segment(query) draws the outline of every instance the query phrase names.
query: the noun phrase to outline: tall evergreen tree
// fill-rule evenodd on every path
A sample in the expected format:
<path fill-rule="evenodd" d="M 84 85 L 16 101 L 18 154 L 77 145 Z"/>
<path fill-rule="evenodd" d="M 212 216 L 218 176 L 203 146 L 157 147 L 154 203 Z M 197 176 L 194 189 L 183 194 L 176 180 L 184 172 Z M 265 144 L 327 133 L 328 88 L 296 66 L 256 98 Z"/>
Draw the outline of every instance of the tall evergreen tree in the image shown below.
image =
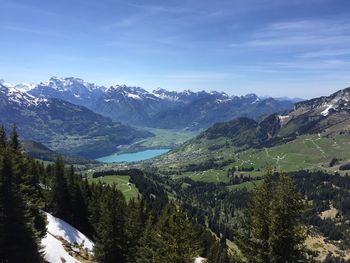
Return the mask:
<path fill-rule="evenodd" d="M 1 156 L 0 173 L 0 254 L 0 262 L 42 262 L 33 228 L 32 224 L 30 222 L 29 218 L 26 217 L 28 213 L 26 206 L 22 199 L 21 192 L 17 190 L 17 188 L 13 179 L 14 176 L 13 171 L 12 154 L 9 149 Z"/>
<path fill-rule="evenodd" d="M 169 204 L 163 210 L 157 223 L 153 226 L 147 225 L 138 253 L 137 263 L 143 263 L 150 262 L 159 263 L 163 262 L 184 263 L 192 263 L 195 257 L 199 255 L 200 253 L 198 238 L 198 234 L 187 217 L 186 212 L 177 208 L 173 205 Z"/>
<path fill-rule="evenodd" d="M 19 136 L 17 130 L 17 126 L 14 124 L 12 128 L 12 131 L 10 137 L 10 144 L 15 151 L 21 150 L 20 149 L 20 145 Z"/>
<path fill-rule="evenodd" d="M 126 224 L 127 248 L 127 262 L 136 262 L 137 255 L 136 253 L 137 249 L 140 244 L 140 241 L 145 222 L 146 213 L 145 209 L 144 204 L 141 199 L 135 200 L 134 198 L 129 201 L 127 208 L 126 220 Z"/>
<path fill-rule="evenodd" d="M 270 260 L 272 263 L 287 262 L 300 262 L 299 260 L 303 259 L 303 244 L 305 237 L 301 220 L 303 205 L 301 197 L 296 192 L 291 178 L 283 174 L 282 174 L 278 183 L 275 196 L 273 200 L 270 215 L 271 224 L 270 225 L 269 248 Z"/>
<path fill-rule="evenodd" d="M 274 194 L 274 184 L 272 179 L 273 175 L 272 171 L 268 170 L 264 178 L 262 183 L 256 190 L 254 194 L 252 204 L 249 211 L 251 219 L 251 237 L 249 241 L 249 250 L 248 255 L 252 255 L 254 257 L 250 259 L 253 262 L 262 263 L 266 263 L 270 262 L 269 255 L 269 248 L 268 244 L 270 232 L 269 225 L 270 227 L 270 213 L 272 201 Z"/>
<path fill-rule="evenodd" d="M 265 177 L 261 185 L 256 188 L 248 215 L 250 218 L 246 227 L 248 228 L 248 237 L 241 240 L 240 243 L 248 262 L 270 263 L 289 262 L 300 262 L 299 260 L 303 258 L 303 243 L 304 239 L 301 218 L 303 206 L 300 196 L 296 192 L 292 180 L 285 175 L 280 176 L 279 180 L 274 183 L 272 173 L 270 170 Z"/>
<path fill-rule="evenodd" d="M 7 140 L 6 133 L 5 129 L 3 125 L 1 125 L 0 128 L 0 149 L 4 149 L 7 143 Z"/>
<path fill-rule="evenodd" d="M 67 180 L 66 180 L 64 164 L 62 157 L 58 157 L 55 162 L 53 171 L 54 170 L 52 186 L 50 200 L 50 207 L 54 215 L 65 220 L 70 221 L 71 215 L 71 206 L 70 197 L 67 185 Z"/>
<path fill-rule="evenodd" d="M 126 262 L 126 244 L 125 221 L 125 213 L 126 205 L 125 200 L 121 192 L 116 190 L 114 186 L 110 189 L 106 189 L 105 192 L 100 201 L 100 217 L 96 227 L 96 235 L 95 239 L 96 241 L 94 249 L 94 255 L 97 261 L 101 263 L 112 263 L 119 262 L 121 263 Z"/>

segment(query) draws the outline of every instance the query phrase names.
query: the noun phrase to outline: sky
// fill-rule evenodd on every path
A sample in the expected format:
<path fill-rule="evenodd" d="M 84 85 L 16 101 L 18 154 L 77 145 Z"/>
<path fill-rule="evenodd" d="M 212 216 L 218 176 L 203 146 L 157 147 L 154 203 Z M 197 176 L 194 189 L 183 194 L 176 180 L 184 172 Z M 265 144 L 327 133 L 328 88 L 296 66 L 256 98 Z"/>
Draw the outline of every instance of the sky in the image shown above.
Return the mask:
<path fill-rule="evenodd" d="M 12 83 L 25 82 L 37 83 L 48 79 L 52 76 L 65 77 L 78 77 L 87 81 L 107 86 L 119 84 L 138 86 L 151 90 L 159 87 L 171 90 L 215 90 L 237 95 L 252 93 L 277 97 L 283 96 L 309 98 L 328 94 L 350 86 L 350 0 L 125 0 L 0 0 L 0 78 Z"/>

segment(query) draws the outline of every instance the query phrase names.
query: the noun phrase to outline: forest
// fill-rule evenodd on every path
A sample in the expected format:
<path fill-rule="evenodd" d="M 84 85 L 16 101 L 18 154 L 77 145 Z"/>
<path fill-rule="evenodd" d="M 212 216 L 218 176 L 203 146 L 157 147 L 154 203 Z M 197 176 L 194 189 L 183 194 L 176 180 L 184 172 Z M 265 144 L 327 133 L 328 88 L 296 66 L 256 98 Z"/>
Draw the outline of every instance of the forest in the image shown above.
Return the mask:
<path fill-rule="evenodd" d="M 127 202 L 123 194 L 113 185 L 89 182 L 86 176 L 78 171 L 71 165 L 65 165 L 61 156 L 51 163 L 46 163 L 32 158 L 23 153 L 15 125 L 9 137 L 2 126 L 0 129 L 0 259 L 4 262 L 44 262 L 40 241 L 46 235 L 46 223 L 42 210 L 66 221 L 83 233 L 95 243 L 93 254 L 82 255 L 87 261 L 104 263 L 117 262 L 192 262 L 199 256 L 206 258 L 208 263 L 253 262 L 313 262 L 313 252 L 306 249 L 303 244 L 312 226 L 330 240 L 341 242 L 344 249 L 350 246 L 349 233 L 350 206 L 349 202 L 350 176 L 331 175 L 321 172 L 301 171 L 287 174 L 279 173 L 269 169 L 253 190 L 243 188 L 232 191 L 227 189 L 229 185 L 239 184 L 251 179 L 236 176 L 228 183 L 214 183 L 196 182 L 188 178 L 173 180 L 152 170 L 129 169 L 123 170 L 110 170 L 94 173 L 92 177 L 129 175 L 131 183 L 135 184 L 141 195 Z M 338 212 L 336 221 L 328 219 L 322 220 L 319 214 L 333 206 Z M 324 262 L 346 262 L 338 258 L 329 255 Z M 236 243 L 237 249 L 233 250 L 228 244 L 228 240 Z"/>

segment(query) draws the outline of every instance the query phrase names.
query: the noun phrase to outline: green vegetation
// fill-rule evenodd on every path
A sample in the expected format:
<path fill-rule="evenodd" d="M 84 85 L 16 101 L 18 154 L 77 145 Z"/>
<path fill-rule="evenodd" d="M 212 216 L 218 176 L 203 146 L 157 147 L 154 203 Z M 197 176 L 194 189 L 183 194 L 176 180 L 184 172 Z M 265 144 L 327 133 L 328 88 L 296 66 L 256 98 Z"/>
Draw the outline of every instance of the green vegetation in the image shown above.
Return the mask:
<path fill-rule="evenodd" d="M 303 211 L 303 205 L 301 197 L 295 192 L 293 182 L 291 178 L 285 175 L 281 175 L 278 181 L 274 183 L 272 172 L 268 172 L 264 177 L 262 184 L 257 187 L 254 191 L 251 205 L 248 211 L 249 220 L 247 225 L 243 227 L 246 231 L 239 243 L 244 252 L 248 262 L 268 263 L 291 262 L 298 262 L 305 258 L 303 248 L 303 244 L 305 237 L 303 227 L 301 220 Z"/>
<path fill-rule="evenodd" d="M 21 154 L 21 150 L 16 127 L 14 126 L 9 140 L 6 139 L 5 129 L 1 125 L 0 130 L 0 224 L 0 262 L 44 262 L 39 251 L 39 242 L 45 231 L 44 223 L 43 219 L 36 208 L 41 199 L 41 195 L 36 171 L 36 163 L 32 160 L 25 160 Z M 23 171 L 23 167 L 28 168 Z"/>
<path fill-rule="evenodd" d="M 126 176 L 118 175 L 119 176 L 111 175 L 101 177 L 88 179 L 90 182 L 94 182 L 95 183 L 100 182 L 104 184 L 107 184 L 111 186 L 115 186 L 115 188 L 122 192 L 126 200 L 128 201 L 132 198 L 136 198 L 139 194 L 138 190 L 134 184 L 130 183 L 130 176 Z"/>
<path fill-rule="evenodd" d="M 185 130 L 161 129 L 140 127 L 139 129 L 145 132 L 150 133 L 154 135 L 130 145 L 122 149 L 121 152 L 132 152 L 139 151 L 147 149 L 158 149 L 162 148 L 169 149 L 174 149 L 182 144 L 196 136 L 198 132 L 189 131 Z"/>
<path fill-rule="evenodd" d="M 163 129 L 147 128 L 149 129 L 145 129 L 145 130 L 154 134 L 154 136 L 146 139 L 139 145 L 147 148 L 174 148 L 182 144 L 197 135 L 197 132 L 195 132 L 184 130 L 175 130 Z"/>
<path fill-rule="evenodd" d="M 230 169 L 235 169 L 234 175 L 244 174 L 253 178 L 262 176 L 262 172 L 266 167 L 271 166 L 278 171 L 290 172 L 304 169 L 315 170 L 322 170 L 333 173 L 338 172 L 345 175 L 346 171 L 341 169 L 342 165 L 347 164 L 350 159 L 350 141 L 348 135 L 340 135 L 333 137 L 324 137 L 317 135 L 302 135 L 291 141 L 268 148 L 254 149 L 246 149 L 232 146 L 229 140 L 221 137 L 216 139 L 210 140 L 206 138 L 200 139 L 197 138 L 188 142 L 177 150 L 173 151 L 166 155 L 155 160 L 154 164 L 158 166 L 163 173 L 171 175 L 175 179 L 181 178 L 187 176 L 196 181 L 214 182 L 227 182 L 231 179 L 227 175 Z M 333 159 L 337 160 L 335 163 Z"/>
<path fill-rule="evenodd" d="M 42 160 L 45 161 L 54 162 L 56 158 L 57 158 L 61 155 L 60 154 L 54 151 L 53 151 L 44 145 L 40 143 L 33 141 L 22 141 L 21 143 L 22 147 L 27 154 L 36 159 Z M 97 163 L 96 161 L 83 157 L 79 156 L 65 155 L 63 157 L 65 163 L 78 165 L 91 164 Z"/>

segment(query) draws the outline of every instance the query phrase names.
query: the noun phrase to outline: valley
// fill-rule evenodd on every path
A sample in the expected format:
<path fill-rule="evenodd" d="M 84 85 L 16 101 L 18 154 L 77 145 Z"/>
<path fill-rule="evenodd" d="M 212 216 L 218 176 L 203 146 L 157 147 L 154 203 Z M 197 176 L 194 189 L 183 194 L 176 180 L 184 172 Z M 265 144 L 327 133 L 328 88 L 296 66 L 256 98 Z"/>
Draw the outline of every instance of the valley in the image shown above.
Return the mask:
<path fill-rule="evenodd" d="M 283 1 L 279 0 L 187 0 L 183 1 L 101 0 L 68 1 L 0 0 L 1 11 L 0 34 L 0 239 L 0 263 L 350 263 L 350 0 Z"/>
<path fill-rule="evenodd" d="M 36 142 L 25 131 L 27 123 L 18 124 L 18 132 L 24 132 L 24 138 L 30 138 L 22 143 L 25 152 L 38 160 L 39 177 L 46 195 L 40 194 L 41 202 L 60 202 L 60 195 L 51 201 L 50 189 L 59 185 L 50 183 L 58 178 L 45 179 L 63 173 L 69 194 L 73 198 L 70 205 L 61 206 L 62 212 L 75 206 L 77 201 L 90 220 L 82 219 L 71 210 L 75 217 L 55 213 L 74 226 L 87 231 L 88 236 L 98 235 L 100 225 L 94 206 L 107 215 L 113 203 L 106 205 L 104 200 L 117 202 L 119 207 L 127 212 L 115 216 L 113 223 L 122 218 L 135 221 L 135 213 L 144 213 L 147 218 L 160 218 L 151 226 L 156 233 L 160 227 L 164 233 L 170 229 L 163 227 L 161 217 L 189 215 L 189 219 L 182 219 L 188 227 L 199 231 L 194 239 L 205 247 L 216 247 L 219 259 L 214 256 L 214 252 L 203 250 L 192 259 L 205 258 L 212 262 L 224 262 L 225 257 L 230 258 L 231 262 L 247 262 L 244 238 L 249 238 L 240 222 L 249 219 L 247 213 L 256 191 L 262 191 L 270 172 L 276 188 L 280 180 L 292 180 L 298 193 L 298 198 L 302 196 L 307 208 L 296 215 L 307 230 L 305 257 L 324 262 L 330 258 L 347 259 L 350 255 L 350 230 L 346 222 L 350 219 L 347 206 L 349 190 L 350 148 L 349 110 L 347 102 L 350 98 L 350 89 L 344 89 L 330 95 L 296 103 L 294 108 L 253 119 L 243 116 L 222 122 L 217 122 L 209 127 L 200 125 L 195 128 L 182 125 L 170 125 L 167 129 L 150 127 L 146 124 L 137 126 L 116 122 L 86 108 L 53 98 L 35 98 L 25 92 L 2 86 L 2 91 L 5 108 L 14 107 L 22 118 L 24 110 L 42 118 L 41 105 L 46 105 L 45 112 L 50 114 L 51 125 L 42 127 L 42 133 L 48 128 L 55 132 L 53 136 Z M 92 239 L 97 245 L 96 252 L 103 243 L 99 240 L 110 239 L 111 235 Z M 173 202 L 184 210 L 180 214 L 170 206 Z M 80 124 L 75 128 L 76 124 L 62 126 L 58 125 L 69 121 Z M 70 245 L 66 243 L 64 257 L 71 259 L 65 252 L 70 251 Z M 64 165 L 60 156 L 61 152 L 66 163 L 72 163 L 75 167 Z M 114 224 L 106 218 L 105 229 Z M 52 102 L 58 109 L 53 112 L 49 111 Z M 143 253 L 144 247 L 138 247 L 137 253 Z M 122 90 L 136 91 L 123 86 Z M 12 116 L 4 124 L 8 127 Z M 81 203 L 85 197 L 89 205 Z M 94 260 L 87 253 L 84 257 Z M 17 129 L 14 125 L 12 133 Z M 146 208 L 141 208 L 141 202 Z"/>

